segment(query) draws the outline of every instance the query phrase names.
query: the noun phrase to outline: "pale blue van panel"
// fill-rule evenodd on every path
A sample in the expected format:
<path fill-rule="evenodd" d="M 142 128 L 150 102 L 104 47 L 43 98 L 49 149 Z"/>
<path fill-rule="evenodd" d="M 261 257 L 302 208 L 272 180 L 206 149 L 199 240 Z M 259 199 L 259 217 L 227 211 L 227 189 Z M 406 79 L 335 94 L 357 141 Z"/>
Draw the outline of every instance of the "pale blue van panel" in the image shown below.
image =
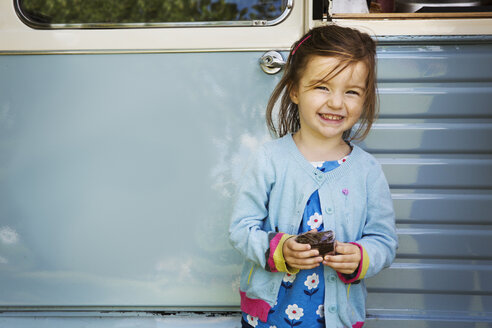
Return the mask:
<path fill-rule="evenodd" d="M 280 76 L 265 75 L 257 63 L 262 53 L 241 53 L 0 56 L 0 235 L 2 239 L 0 246 L 0 306 L 226 306 L 237 305 L 240 259 L 228 243 L 228 232 L 230 206 L 236 182 L 251 151 L 268 136 L 263 117 L 265 100 Z"/>

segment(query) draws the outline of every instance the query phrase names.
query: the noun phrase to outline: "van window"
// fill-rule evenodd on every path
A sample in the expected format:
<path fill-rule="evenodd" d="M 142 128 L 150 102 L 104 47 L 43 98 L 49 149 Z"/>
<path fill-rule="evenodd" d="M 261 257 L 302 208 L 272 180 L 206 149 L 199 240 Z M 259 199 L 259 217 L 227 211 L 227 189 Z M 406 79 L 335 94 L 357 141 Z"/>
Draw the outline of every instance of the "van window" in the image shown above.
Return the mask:
<path fill-rule="evenodd" d="M 336 1 L 332 1 L 331 14 L 332 18 L 379 19 L 429 19 L 442 18 L 446 19 L 453 18 L 487 18 L 492 16 L 492 0 L 391 0 L 356 0 L 352 2 Z"/>
<path fill-rule="evenodd" d="M 210 25 L 220 26 L 239 25 L 272 25 L 277 23 L 286 16 L 286 11 L 292 7 L 292 0 L 144 0 L 16 0 L 16 8 L 20 17 L 30 26 L 42 28 L 105 28 L 128 27 L 182 26 Z"/>
<path fill-rule="evenodd" d="M 353 0 L 349 1 L 343 0 L 312 0 L 312 20 L 309 27 L 317 26 L 326 22 L 334 22 L 340 25 L 358 28 L 373 35 L 384 37 L 401 36 L 459 36 L 492 35 L 492 0 Z"/>

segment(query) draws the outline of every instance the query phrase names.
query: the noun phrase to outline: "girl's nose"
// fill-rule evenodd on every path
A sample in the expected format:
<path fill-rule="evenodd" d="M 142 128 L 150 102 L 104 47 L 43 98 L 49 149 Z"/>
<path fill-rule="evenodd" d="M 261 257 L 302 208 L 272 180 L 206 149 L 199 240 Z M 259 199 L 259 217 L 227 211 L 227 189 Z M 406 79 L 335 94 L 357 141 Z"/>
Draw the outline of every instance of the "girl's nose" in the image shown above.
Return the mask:
<path fill-rule="evenodd" d="M 341 109 L 343 106 L 343 95 L 333 92 L 335 93 L 330 94 L 329 98 L 328 99 L 327 104 L 330 108 L 335 109 Z"/>

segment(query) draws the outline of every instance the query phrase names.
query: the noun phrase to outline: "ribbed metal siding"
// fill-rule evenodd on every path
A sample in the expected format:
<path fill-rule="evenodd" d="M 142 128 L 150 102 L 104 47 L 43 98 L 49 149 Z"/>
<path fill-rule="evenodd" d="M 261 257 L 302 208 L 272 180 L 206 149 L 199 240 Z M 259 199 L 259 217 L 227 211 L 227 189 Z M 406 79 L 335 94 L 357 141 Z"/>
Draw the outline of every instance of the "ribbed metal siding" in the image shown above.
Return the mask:
<path fill-rule="evenodd" d="M 392 266 L 375 277 L 368 279 L 368 327 L 492 327 L 492 48 L 492 44 L 434 45 L 387 45 L 381 45 L 378 54 L 379 69 L 378 74 L 381 107 L 380 118 L 363 146 L 377 157 L 382 164 L 393 194 L 400 243 L 396 260 Z"/>

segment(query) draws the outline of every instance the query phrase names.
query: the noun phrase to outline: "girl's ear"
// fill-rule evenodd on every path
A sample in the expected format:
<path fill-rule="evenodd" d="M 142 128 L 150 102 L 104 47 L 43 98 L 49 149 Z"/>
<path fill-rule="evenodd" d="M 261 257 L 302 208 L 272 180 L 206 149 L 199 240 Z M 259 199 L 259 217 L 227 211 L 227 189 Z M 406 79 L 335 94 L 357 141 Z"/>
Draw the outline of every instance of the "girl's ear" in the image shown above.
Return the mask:
<path fill-rule="evenodd" d="M 289 94 L 291 100 L 294 104 L 298 104 L 298 90 L 296 86 L 294 86 L 291 90 Z"/>

